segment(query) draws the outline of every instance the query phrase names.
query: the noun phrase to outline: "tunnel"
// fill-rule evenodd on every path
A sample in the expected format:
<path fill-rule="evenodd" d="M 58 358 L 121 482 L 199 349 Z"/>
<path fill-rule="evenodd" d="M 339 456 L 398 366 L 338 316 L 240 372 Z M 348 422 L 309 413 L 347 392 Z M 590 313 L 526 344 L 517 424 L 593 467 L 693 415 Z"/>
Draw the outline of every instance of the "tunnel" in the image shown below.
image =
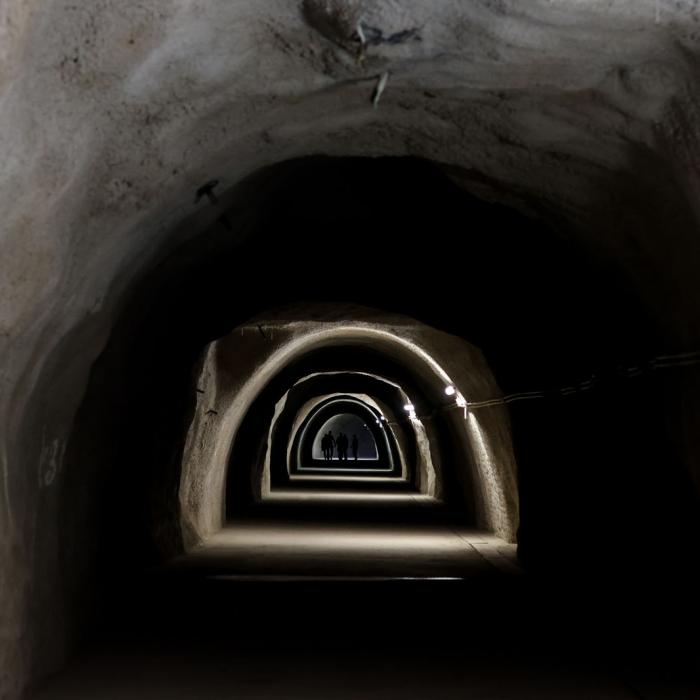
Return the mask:
<path fill-rule="evenodd" d="M 0 202 L 0 698 L 243 698 L 591 698 L 669 700 L 699 697 L 700 371 L 699 100 L 700 12 L 695 1 L 443 0 L 272 0 L 265 2 L 7 0 L 0 8 Z"/>
<path fill-rule="evenodd" d="M 315 412 L 305 419 L 309 422 L 300 428 L 301 435 L 297 434 L 296 450 L 292 449 L 296 454 L 295 472 L 327 470 L 333 467 L 333 462 L 344 462 L 334 466 L 339 470 L 350 470 L 356 472 L 364 470 L 383 471 L 393 473 L 399 465 L 395 460 L 392 448 L 394 440 L 390 433 L 386 433 L 382 422 L 383 414 L 372 411 L 369 404 L 354 396 L 339 396 L 317 407 Z M 350 463 L 349 449 L 352 449 L 352 463 Z"/>

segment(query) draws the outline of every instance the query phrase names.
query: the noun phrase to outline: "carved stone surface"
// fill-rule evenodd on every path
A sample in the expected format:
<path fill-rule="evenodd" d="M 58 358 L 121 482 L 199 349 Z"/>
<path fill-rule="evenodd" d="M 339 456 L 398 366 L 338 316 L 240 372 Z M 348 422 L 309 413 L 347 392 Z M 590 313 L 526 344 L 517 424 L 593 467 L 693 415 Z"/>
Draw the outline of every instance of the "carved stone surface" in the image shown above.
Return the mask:
<path fill-rule="evenodd" d="M 141 274 L 221 216 L 205 199 L 193 204 L 198 188 L 219 176 L 221 197 L 242 178 L 267 165 L 302 155 L 415 155 L 443 164 L 455 181 L 473 193 L 538 214 L 611 265 L 645 303 L 672 348 L 688 349 L 700 344 L 700 239 L 696 229 L 700 203 L 698 70 L 700 19 L 697 3 L 650 0 L 509 0 L 370 2 L 259 0 L 119 0 L 5 0 L 0 6 L 0 466 L 0 695 L 14 699 L 27 682 L 60 665 L 66 645 L 52 633 L 61 623 L 61 594 L 53 585 L 61 565 L 54 538 L 59 526 L 64 448 L 92 366 L 104 346 L 125 295 Z M 665 417 L 689 472 L 700 482 L 699 379 L 694 373 L 670 391 Z M 381 98 L 373 109 L 372 98 L 381 75 L 388 75 Z M 90 486 L 79 497 L 90 504 Z"/>

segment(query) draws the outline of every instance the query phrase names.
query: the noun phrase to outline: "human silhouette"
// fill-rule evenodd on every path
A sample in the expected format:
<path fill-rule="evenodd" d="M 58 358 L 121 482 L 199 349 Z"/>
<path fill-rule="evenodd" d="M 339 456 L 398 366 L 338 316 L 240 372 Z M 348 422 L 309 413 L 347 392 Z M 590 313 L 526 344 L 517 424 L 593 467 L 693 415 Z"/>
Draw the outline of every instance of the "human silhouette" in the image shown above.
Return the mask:
<path fill-rule="evenodd" d="M 329 430 L 326 436 L 327 438 L 328 451 L 327 454 L 327 461 L 331 461 L 333 458 L 334 447 L 336 447 L 336 441 L 333 436 L 331 431 Z"/>
<path fill-rule="evenodd" d="M 359 442 L 356 434 L 354 434 L 352 440 L 351 444 L 353 456 L 353 458 L 356 462 L 358 458 L 359 445 Z"/>
<path fill-rule="evenodd" d="M 323 434 L 321 441 L 321 446 L 324 460 L 328 461 L 329 457 L 329 445 L 328 434 Z"/>
<path fill-rule="evenodd" d="M 338 459 L 342 461 L 347 460 L 347 450 L 348 442 L 347 438 L 343 432 L 339 432 L 338 436 L 336 440 L 336 444 L 338 455 Z"/>

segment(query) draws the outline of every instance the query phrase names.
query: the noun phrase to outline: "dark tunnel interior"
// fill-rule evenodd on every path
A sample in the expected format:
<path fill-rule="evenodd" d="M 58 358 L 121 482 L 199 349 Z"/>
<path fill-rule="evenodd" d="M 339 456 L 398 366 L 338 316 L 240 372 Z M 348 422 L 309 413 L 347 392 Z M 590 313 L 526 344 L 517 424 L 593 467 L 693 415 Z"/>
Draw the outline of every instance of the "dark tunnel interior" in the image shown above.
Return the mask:
<path fill-rule="evenodd" d="M 100 499 L 64 516 L 66 533 L 96 526 L 92 586 L 71 591 L 82 618 L 82 644 L 157 643 L 181 639 L 205 656 L 222 640 L 247 649 L 285 649 L 292 661 L 343 648 L 342 658 L 373 657 L 388 645 L 391 658 L 430 657 L 453 640 L 476 663 L 497 663 L 482 650 L 498 648 L 503 665 L 530 658 L 558 670 L 572 648 L 579 665 L 653 665 L 652 671 L 681 678 L 694 666 L 694 649 L 678 641 L 698 622 L 696 549 L 699 529 L 697 495 L 664 423 L 661 408 L 668 376 L 651 370 L 631 377 L 624 370 L 670 351 L 615 261 L 582 248 L 570 234 L 536 218 L 469 195 L 449 178 L 449 168 L 415 158 L 308 158 L 278 164 L 255 174 L 220 198 L 220 221 L 150 270 L 127 300 L 105 350 L 94 367 L 66 454 L 65 500 L 79 499 L 87 481 L 96 482 Z M 169 564 L 185 552 L 180 526 L 180 465 L 198 398 L 196 371 L 206 345 L 270 310 L 293 308 L 300 319 L 320 305 L 339 322 L 355 304 L 406 317 L 467 341 L 481 351 L 503 395 L 540 391 L 543 398 L 513 402 L 507 407 L 517 471 L 519 522 L 514 574 L 458 576 L 450 566 L 426 575 L 399 567 L 405 585 L 397 591 L 387 576 L 371 584 L 367 576 L 332 578 L 335 555 L 344 567 L 342 548 L 323 556 L 324 576 L 294 578 L 308 566 L 294 558 L 278 578 L 210 576 Z M 424 380 L 376 350 L 340 344 L 311 351 L 273 376 L 245 414 L 228 462 L 226 516 L 252 527 L 258 517 L 276 523 L 279 541 L 293 537 L 294 527 L 382 527 L 384 560 L 391 571 L 404 550 L 392 548 L 392 533 L 417 532 L 422 526 L 456 528 L 474 525 L 476 496 L 464 496 L 456 475 L 462 455 L 442 414 L 432 419 L 440 469 L 444 469 L 444 497 L 438 505 L 385 505 L 381 492 L 411 492 L 413 483 L 365 487 L 377 496 L 373 506 L 256 503 L 251 484 L 258 477 L 276 404 L 295 383 L 315 372 L 340 374 L 315 383 L 308 396 L 371 392 L 395 412 L 410 475 L 417 473 L 417 440 L 403 405 L 352 372 L 375 373 L 398 383 L 418 408 L 431 403 Z M 271 442 L 272 475 L 286 468 L 284 449 Z M 564 396 L 558 390 L 587 380 L 595 374 L 591 389 Z M 280 434 L 290 431 L 295 412 L 280 421 Z M 300 392 L 291 404 L 298 411 L 308 395 Z M 304 485 L 322 496 L 327 483 Z M 331 608 L 332 621 L 310 611 Z M 90 467 L 96 460 L 105 466 L 100 477 Z M 252 574 L 262 551 L 250 556 Z"/>

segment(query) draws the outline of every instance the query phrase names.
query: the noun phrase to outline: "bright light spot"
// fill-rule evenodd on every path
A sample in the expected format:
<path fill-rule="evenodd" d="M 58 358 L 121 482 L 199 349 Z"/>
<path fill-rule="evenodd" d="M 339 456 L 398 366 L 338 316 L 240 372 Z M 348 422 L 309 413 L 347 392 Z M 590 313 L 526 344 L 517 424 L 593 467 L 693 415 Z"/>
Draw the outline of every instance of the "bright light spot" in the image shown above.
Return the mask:
<path fill-rule="evenodd" d="M 410 412 L 415 412 L 415 407 L 413 404 L 409 403 L 404 406 L 404 410 L 407 412 L 412 413 Z"/>
<path fill-rule="evenodd" d="M 463 395 L 458 392 L 456 398 L 456 404 L 461 408 L 463 408 L 464 412 L 464 418 L 467 419 L 467 402 Z"/>
<path fill-rule="evenodd" d="M 454 386 L 450 385 L 445 388 L 445 394 L 449 396 L 450 396 L 454 395 L 456 391 Z"/>

